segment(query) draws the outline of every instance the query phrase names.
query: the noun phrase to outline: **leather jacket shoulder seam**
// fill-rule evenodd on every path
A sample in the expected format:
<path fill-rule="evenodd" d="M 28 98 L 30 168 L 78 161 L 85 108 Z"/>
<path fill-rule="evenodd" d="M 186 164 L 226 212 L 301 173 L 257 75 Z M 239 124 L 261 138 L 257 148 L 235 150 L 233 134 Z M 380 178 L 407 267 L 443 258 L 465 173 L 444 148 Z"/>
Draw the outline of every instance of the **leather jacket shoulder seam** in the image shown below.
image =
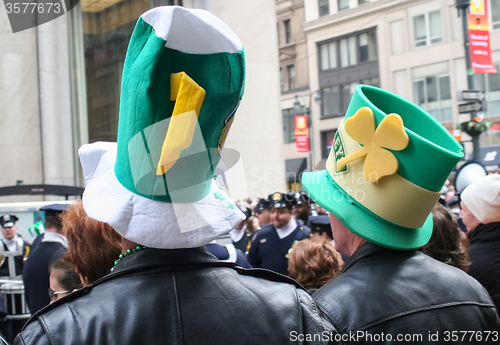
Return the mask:
<path fill-rule="evenodd" d="M 325 324 L 326 320 L 325 321 L 322 315 L 322 312 L 319 307 L 319 306 L 314 299 L 311 298 L 313 302 L 313 308 L 315 313 L 319 319 L 320 322 L 319 323 L 321 328 L 320 330 L 322 335 L 323 333 L 324 332 L 328 330 L 325 328 Z M 334 328 L 333 324 L 331 324 Z"/>
<path fill-rule="evenodd" d="M 256 277 L 270 281 L 286 283 L 293 285 L 297 288 L 306 291 L 302 285 L 293 279 L 289 277 L 276 272 L 265 269 L 259 268 L 246 269 L 239 266 L 234 266 L 236 267 L 232 267 L 237 273 L 243 275 Z"/>
<path fill-rule="evenodd" d="M 332 324 L 335 328 L 336 329 L 340 329 L 339 325 L 341 325 L 340 319 L 339 319 L 332 314 L 325 308 L 320 304 L 318 304 L 318 306 L 322 313 L 326 315 L 329 319 Z"/>
<path fill-rule="evenodd" d="M 44 318 L 39 317 L 38 320 L 40 324 L 48 338 L 51 344 L 56 345 L 57 345 L 57 343 L 51 333 L 48 327 L 43 319 Z"/>
<path fill-rule="evenodd" d="M 491 304 L 475 302 L 451 302 L 432 306 L 424 307 L 413 309 L 408 311 L 395 314 L 373 322 L 369 324 L 363 326 L 353 331 L 353 332 L 360 331 L 364 331 L 368 329 L 376 326 L 380 324 L 391 320 L 397 318 L 420 312 L 427 311 L 436 310 L 444 308 L 449 307 L 464 305 L 475 305 L 481 307 L 493 307 L 493 305 Z"/>
<path fill-rule="evenodd" d="M 304 330 L 304 320 L 301 302 L 300 297 L 298 294 L 297 290 L 296 289 L 294 290 L 295 294 L 295 299 L 296 313 L 296 324 L 299 324 L 300 326 L 300 331 L 303 332 Z"/>

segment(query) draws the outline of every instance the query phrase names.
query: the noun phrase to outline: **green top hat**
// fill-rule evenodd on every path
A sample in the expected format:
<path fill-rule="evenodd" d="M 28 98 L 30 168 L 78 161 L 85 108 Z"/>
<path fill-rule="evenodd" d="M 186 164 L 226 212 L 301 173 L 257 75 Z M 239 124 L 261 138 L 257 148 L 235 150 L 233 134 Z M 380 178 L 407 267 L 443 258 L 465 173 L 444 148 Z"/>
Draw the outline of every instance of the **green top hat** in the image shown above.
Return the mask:
<path fill-rule="evenodd" d="M 441 193 L 441 189 L 453 168 L 463 155 L 461 146 L 441 124 L 421 108 L 395 95 L 381 89 L 365 85 L 357 85 L 344 120 L 338 128 L 326 166 L 326 170 L 303 174 L 302 179 L 303 186 L 313 200 L 340 219 L 349 230 L 370 242 L 389 248 L 405 250 L 418 248 L 426 244 L 430 238 L 433 224 L 430 213 Z"/>
<path fill-rule="evenodd" d="M 79 153 L 87 184 L 83 197 L 84 208 L 90 217 L 109 224 L 124 237 L 134 242 L 154 248 L 186 248 L 204 245 L 226 233 L 243 220 L 244 216 L 214 180 L 216 168 L 220 160 L 225 141 L 243 94 L 245 77 L 245 56 L 241 41 L 223 22 L 207 11 L 171 6 L 164 6 L 149 10 L 140 17 L 131 37 L 124 65 L 122 80 L 118 134 L 118 143 L 99 142 L 82 146 Z"/>
<path fill-rule="evenodd" d="M 149 11 L 142 15 L 138 21 L 131 38 L 125 61 L 122 80 L 118 137 L 118 148 L 115 172 L 117 178 L 123 186 L 134 193 L 154 200 L 168 202 L 195 202 L 206 196 L 209 192 L 215 168 L 220 160 L 222 147 L 244 91 L 245 67 L 244 50 L 236 36 L 226 27 L 218 24 L 209 13 L 170 6 Z M 172 192 L 184 190 L 173 199 Z"/>

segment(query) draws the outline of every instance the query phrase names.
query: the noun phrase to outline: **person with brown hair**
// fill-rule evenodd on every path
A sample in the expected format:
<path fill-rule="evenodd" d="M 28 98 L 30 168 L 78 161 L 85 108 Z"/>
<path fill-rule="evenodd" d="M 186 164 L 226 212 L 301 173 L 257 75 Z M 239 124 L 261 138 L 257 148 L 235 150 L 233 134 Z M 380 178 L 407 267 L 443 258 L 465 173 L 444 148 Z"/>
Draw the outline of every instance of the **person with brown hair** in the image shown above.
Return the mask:
<path fill-rule="evenodd" d="M 432 257 L 437 260 L 458 268 L 466 272 L 470 264 L 467 252 L 461 242 L 460 232 L 456 218 L 451 212 L 442 205 L 437 203 L 432 210 L 433 226 L 433 230 L 431 238 L 427 244 L 422 247 L 422 252 Z"/>
<path fill-rule="evenodd" d="M 338 253 L 330 242 L 324 238 L 320 237 L 314 237 L 299 242 L 291 251 L 289 255 L 288 270 L 289 276 L 297 281 L 310 293 L 315 291 L 340 274 L 343 263 L 340 253 Z"/>
<path fill-rule="evenodd" d="M 122 253 L 121 240 L 121 236 L 108 224 L 94 220 L 88 216 L 83 207 L 82 202 L 78 200 L 62 215 L 63 231 L 69 242 L 69 249 L 65 257 L 67 261 L 75 266 L 75 270 L 79 275 L 83 285 L 89 285 L 98 279 L 109 273 L 116 259 Z"/>

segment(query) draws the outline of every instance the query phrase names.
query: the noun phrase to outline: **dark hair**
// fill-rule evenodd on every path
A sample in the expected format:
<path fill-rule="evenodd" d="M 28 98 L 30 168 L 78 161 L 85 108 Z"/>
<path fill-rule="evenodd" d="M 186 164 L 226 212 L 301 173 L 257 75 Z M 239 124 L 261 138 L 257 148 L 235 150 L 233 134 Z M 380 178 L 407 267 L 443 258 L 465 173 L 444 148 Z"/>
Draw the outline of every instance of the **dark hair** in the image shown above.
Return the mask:
<path fill-rule="evenodd" d="M 455 216 L 443 206 L 439 203 L 435 205 L 432 211 L 433 223 L 433 232 L 430 241 L 421 249 L 421 251 L 437 260 L 466 271 L 470 265 L 467 252 L 460 240 L 460 231 Z"/>
<path fill-rule="evenodd" d="M 49 268 L 49 275 L 55 270 L 59 270 L 61 273 L 58 278 L 58 282 L 61 287 L 66 291 L 73 291 L 74 289 L 78 289 L 82 287 L 82 284 L 79 275 L 75 271 L 74 266 L 62 257 L 50 263 Z"/>
<path fill-rule="evenodd" d="M 343 261 L 340 255 L 329 241 L 320 237 L 313 237 L 299 242 L 292 250 L 289 256 L 288 268 L 289 276 L 298 281 L 304 288 L 308 289 L 319 288 L 325 284 L 330 280 L 340 274 L 341 269 L 343 265 Z"/>
<path fill-rule="evenodd" d="M 49 215 L 51 216 L 46 215 L 45 217 L 44 224 L 45 228 L 48 229 L 55 228 L 59 230 L 63 229 L 62 228 L 62 222 L 60 216 L 61 215 Z"/>
<path fill-rule="evenodd" d="M 108 224 L 91 219 L 86 213 L 83 207 L 81 200 L 77 200 L 62 216 L 63 224 L 63 234 L 67 237 L 69 244 L 69 250 L 66 255 L 66 259 L 75 266 L 77 271 L 89 284 L 109 273 L 114 264 L 121 252 L 121 236 Z"/>

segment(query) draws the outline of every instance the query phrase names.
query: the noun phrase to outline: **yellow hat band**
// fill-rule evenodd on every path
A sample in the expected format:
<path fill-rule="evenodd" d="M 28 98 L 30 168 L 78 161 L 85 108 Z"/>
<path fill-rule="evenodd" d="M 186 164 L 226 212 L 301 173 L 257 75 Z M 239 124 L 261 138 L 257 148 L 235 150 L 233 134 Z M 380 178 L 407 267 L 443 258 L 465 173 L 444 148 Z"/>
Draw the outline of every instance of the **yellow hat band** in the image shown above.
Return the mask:
<path fill-rule="evenodd" d="M 336 171 L 337 161 L 359 150 L 362 146 L 346 134 L 343 121 L 338 128 L 326 166 L 329 175 L 339 187 L 359 204 L 377 216 L 389 222 L 402 227 L 414 229 L 422 227 L 424 223 L 440 196 L 441 192 L 432 192 L 416 185 L 396 173 L 392 175 L 383 177 L 376 182 L 367 182 L 363 170 L 366 157 L 355 160 L 351 162 L 338 172 Z"/>

